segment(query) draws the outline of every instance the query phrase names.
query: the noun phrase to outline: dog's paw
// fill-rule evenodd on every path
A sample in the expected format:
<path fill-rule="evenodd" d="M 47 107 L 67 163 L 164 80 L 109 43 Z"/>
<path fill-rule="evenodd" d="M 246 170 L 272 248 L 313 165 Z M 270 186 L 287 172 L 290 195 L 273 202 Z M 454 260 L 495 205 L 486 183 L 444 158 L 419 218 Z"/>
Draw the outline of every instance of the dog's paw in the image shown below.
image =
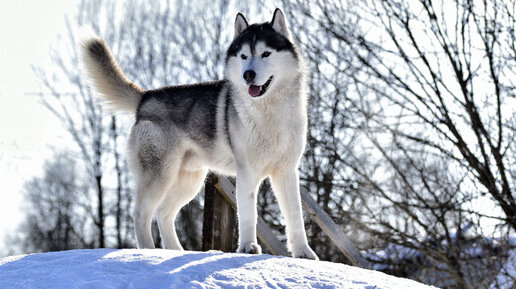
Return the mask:
<path fill-rule="evenodd" d="M 297 258 L 301 258 L 315 260 L 319 260 L 318 256 L 315 253 L 310 247 L 307 246 L 300 249 L 294 250 L 292 252 L 292 257 Z"/>
<path fill-rule="evenodd" d="M 260 254 L 262 253 L 262 251 L 261 246 L 257 243 L 248 243 L 246 244 L 240 245 L 237 250 L 237 253 Z"/>

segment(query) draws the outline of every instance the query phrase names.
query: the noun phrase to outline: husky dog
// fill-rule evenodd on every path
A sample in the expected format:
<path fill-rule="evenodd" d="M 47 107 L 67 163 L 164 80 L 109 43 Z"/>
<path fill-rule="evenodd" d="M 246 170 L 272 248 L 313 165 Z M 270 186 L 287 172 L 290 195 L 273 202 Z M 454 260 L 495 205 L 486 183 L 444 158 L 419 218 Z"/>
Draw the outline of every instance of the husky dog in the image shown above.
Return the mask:
<path fill-rule="evenodd" d="M 307 243 L 302 214 L 299 189 L 298 167 L 305 147 L 307 128 L 306 68 L 302 56 L 293 42 L 282 11 L 276 8 L 271 22 L 249 25 L 241 13 L 236 16 L 234 38 L 227 52 L 225 62 L 225 78 L 219 81 L 167 87 L 151 90 L 142 90 L 127 79 L 117 64 L 103 41 L 95 35 L 83 38 L 80 46 L 82 62 L 93 86 L 113 109 L 132 112 L 136 118 L 129 137 L 128 146 L 128 164 L 137 182 L 136 201 L 133 215 L 138 248 L 154 248 L 151 232 L 151 223 L 155 210 L 164 247 L 170 249 L 182 249 L 175 230 L 174 219 L 181 208 L 193 199 L 202 186 L 209 169 L 225 174 L 236 175 L 236 188 L 239 228 L 238 252 L 261 254 L 256 235 L 257 212 L 256 207 L 257 192 L 262 179 L 269 177 L 286 222 L 289 249 L 294 257 L 318 259 Z"/>

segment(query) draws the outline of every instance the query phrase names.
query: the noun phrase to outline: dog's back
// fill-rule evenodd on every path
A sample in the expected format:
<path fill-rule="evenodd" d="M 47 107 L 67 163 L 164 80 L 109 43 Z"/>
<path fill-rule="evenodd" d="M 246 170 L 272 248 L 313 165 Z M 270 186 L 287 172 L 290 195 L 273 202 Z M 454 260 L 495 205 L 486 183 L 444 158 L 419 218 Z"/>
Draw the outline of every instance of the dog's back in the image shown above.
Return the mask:
<path fill-rule="evenodd" d="M 218 81 L 216 82 L 202 83 L 190 85 L 174 86 L 151 90 L 144 93 L 136 112 L 136 122 L 144 120 L 149 120 L 158 123 L 164 127 L 168 127 L 175 126 L 185 132 L 192 132 L 191 137 L 201 143 L 206 145 L 215 138 L 217 129 L 216 117 L 218 98 L 226 95 L 219 95 L 225 85 L 225 81 Z"/>

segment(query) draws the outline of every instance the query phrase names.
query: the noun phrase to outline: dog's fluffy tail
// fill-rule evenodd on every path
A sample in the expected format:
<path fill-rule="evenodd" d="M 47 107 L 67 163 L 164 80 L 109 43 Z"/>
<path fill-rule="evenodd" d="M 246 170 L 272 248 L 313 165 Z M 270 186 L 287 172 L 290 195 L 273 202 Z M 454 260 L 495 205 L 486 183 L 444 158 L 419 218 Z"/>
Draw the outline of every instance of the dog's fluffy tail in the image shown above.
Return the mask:
<path fill-rule="evenodd" d="M 103 98 L 106 105 L 114 110 L 135 113 L 144 91 L 133 83 L 129 81 L 116 62 L 104 41 L 100 38 L 89 28 L 82 28 L 79 32 L 79 55 L 81 63 L 86 72 L 91 85 L 99 94 Z"/>

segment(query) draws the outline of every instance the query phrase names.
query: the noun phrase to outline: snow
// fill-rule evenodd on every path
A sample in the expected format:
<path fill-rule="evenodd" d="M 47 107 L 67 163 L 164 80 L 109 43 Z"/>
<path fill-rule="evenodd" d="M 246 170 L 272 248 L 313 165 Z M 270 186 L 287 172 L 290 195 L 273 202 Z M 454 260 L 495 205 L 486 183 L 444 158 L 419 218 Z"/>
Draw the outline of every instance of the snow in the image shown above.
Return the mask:
<path fill-rule="evenodd" d="M 76 250 L 13 256 L 0 259 L 0 288 L 362 288 L 366 289 L 409 288 L 434 288 L 411 280 L 390 276 L 383 273 L 335 263 L 266 255 L 256 255 L 215 252 L 203 252 L 180 251 L 157 249 L 124 249 L 120 250 L 106 249 L 96 249 L 94 250 Z"/>

